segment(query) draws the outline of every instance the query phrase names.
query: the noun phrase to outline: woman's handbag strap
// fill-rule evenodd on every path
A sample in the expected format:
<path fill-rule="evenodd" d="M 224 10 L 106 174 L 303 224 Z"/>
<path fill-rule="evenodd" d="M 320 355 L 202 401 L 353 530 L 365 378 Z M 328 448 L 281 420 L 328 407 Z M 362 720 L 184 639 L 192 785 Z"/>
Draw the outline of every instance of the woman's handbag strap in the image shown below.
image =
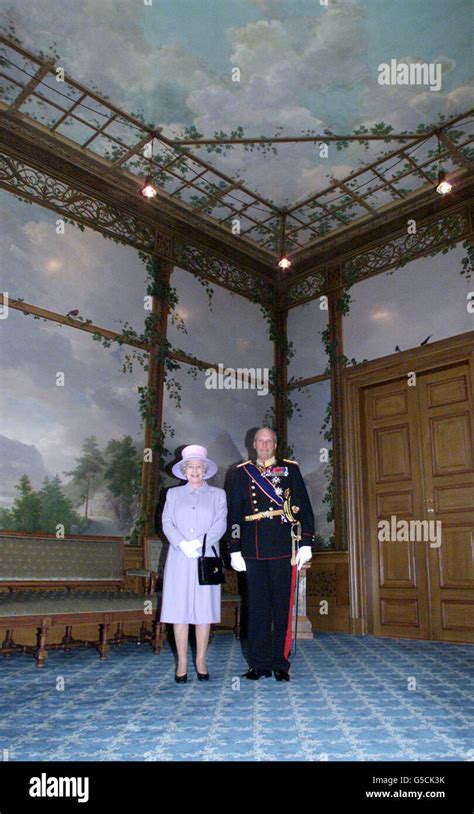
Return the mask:
<path fill-rule="evenodd" d="M 203 557 L 205 556 L 206 546 L 206 542 L 207 532 L 204 536 L 203 541 L 203 548 L 201 556 Z M 214 553 L 215 557 L 218 557 L 219 555 L 217 553 L 215 546 L 212 546 L 212 549 Z"/>

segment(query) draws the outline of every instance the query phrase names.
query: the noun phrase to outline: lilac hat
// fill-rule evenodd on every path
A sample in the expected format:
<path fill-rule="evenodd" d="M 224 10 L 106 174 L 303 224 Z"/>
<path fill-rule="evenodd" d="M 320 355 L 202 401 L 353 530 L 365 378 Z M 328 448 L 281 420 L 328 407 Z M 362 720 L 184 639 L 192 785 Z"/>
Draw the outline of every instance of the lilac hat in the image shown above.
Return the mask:
<path fill-rule="evenodd" d="M 218 470 L 217 465 L 207 457 L 207 450 L 204 446 L 196 445 L 188 445 L 182 449 L 182 458 L 172 468 L 172 474 L 179 478 L 187 480 L 186 475 L 181 470 L 181 463 L 191 460 L 203 460 L 207 465 L 207 471 L 204 475 L 204 479 L 208 479 L 215 475 Z"/>

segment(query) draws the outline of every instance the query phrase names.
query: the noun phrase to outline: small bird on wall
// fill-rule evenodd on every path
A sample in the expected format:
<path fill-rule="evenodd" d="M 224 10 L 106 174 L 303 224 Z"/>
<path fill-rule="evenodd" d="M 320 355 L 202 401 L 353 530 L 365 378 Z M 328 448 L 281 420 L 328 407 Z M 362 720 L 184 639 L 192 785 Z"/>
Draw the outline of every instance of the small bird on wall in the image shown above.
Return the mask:
<path fill-rule="evenodd" d="M 420 344 L 421 346 L 426 345 L 429 341 L 431 339 L 432 335 L 430 335 L 424 339 Z M 395 347 L 395 352 L 401 352 L 401 350 L 398 344 Z"/>

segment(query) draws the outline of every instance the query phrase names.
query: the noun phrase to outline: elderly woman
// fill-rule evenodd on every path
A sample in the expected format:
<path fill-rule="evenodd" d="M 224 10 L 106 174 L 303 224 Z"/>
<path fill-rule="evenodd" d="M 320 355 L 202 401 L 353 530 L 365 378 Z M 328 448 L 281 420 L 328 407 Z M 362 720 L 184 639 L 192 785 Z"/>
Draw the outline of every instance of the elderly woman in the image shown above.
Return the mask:
<path fill-rule="evenodd" d="M 183 486 L 175 487 L 168 490 L 162 517 L 163 530 L 170 545 L 164 570 L 162 603 L 160 621 L 173 624 L 178 656 L 178 662 L 175 680 L 179 683 L 187 682 L 187 659 L 189 624 L 195 624 L 197 650 L 196 657 L 196 668 L 199 681 L 209 679 L 206 663 L 206 656 L 211 623 L 221 622 L 221 585 L 201 585 L 198 580 L 197 558 L 202 554 L 203 537 L 206 533 L 206 555 L 213 556 L 212 546 L 219 552 L 219 541 L 226 529 L 227 510 L 226 495 L 223 489 L 211 486 L 205 482 L 217 472 L 217 465 L 207 457 L 206 447 L 191 444 L 182 450 L 182 460 L 172 467 L 172 474 L 188 482 Z"/>

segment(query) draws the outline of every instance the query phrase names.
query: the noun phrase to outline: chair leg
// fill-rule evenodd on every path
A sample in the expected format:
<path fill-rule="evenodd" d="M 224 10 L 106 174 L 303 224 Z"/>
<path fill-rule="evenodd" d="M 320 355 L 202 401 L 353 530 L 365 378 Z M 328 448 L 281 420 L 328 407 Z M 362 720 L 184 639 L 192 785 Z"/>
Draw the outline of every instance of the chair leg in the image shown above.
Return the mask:
<path fill-rule="evenodd" d="M 160 653 L 164 642 L 166 638 L 166 625 L 154 620 L 152 627 L 152 634 L 151 643 L 154 655 L 158 655 Z"/>
<path fill-rule="evenodd" d="M 146 623 L 142 621 L 141 626 L 139 632 L 138 640 L 140 644 L 141 644 L 145 643 L 147 634 L 147 630 Z"/>
<path fill-rule="evenodd" d="M 234 634 L 236 639 L 240 641 L 240 610 L 239 606 L 235 606 L 235 615 Z"/>
<path fill-rule="evenodd" d="M 152 624 L 152 634 L 151 643 L 154 655 L 158 655 L 161 650 L 161 643 L 160 639 L 161 637 L 160 633 L 161 623 L 154 620 Z"/>
<path fill-rule="evenodd" d="M 124 634 L 124 624 L 120 622 L 118 623 L 117 624 L 117 629 L 114 635 L 114 639 L 115 643 L 120 644 L 122 643 Z"/>
<path fill-rule="evenodd" d="M 108 634 L 109 624 L 99 624 L 99 642 L 98 649 L 101 661 L 107 660 L 107 655 L 110 648 L 108 641 Z"/>
<path fill-rule="evenodd" d="M 37 648 L 35 652 L 36 662 L 36 668 L 44 668 L 44 664 L 47 657 L 46 642 L 48 628 L 46 623 L 42 623 L 42 625 L 37 628 Z"/>
<path fill-rule="evenodd" d="M 160 623 L 160 636 L 161 644 L 164 644 L 167 639 L 167 629 L 166 624 Z"/>
<path fill-rule="evenodd" d="M 65 626 L 65 633 L 62 639 L 63 651 L 68 652 L 72 649 L 69 645 L 73 642 L 72 631 L 72 626 Z"/>
<path fill-rule="evenodd" d="M 5 638 L 1 644 L 1 648 L 6 650 L 14 647 L 13 633 L 13 629 L 7 629 L 6 631 Z M 11 656 L 11 652 L 3 654 L 7 657 Z"/>

